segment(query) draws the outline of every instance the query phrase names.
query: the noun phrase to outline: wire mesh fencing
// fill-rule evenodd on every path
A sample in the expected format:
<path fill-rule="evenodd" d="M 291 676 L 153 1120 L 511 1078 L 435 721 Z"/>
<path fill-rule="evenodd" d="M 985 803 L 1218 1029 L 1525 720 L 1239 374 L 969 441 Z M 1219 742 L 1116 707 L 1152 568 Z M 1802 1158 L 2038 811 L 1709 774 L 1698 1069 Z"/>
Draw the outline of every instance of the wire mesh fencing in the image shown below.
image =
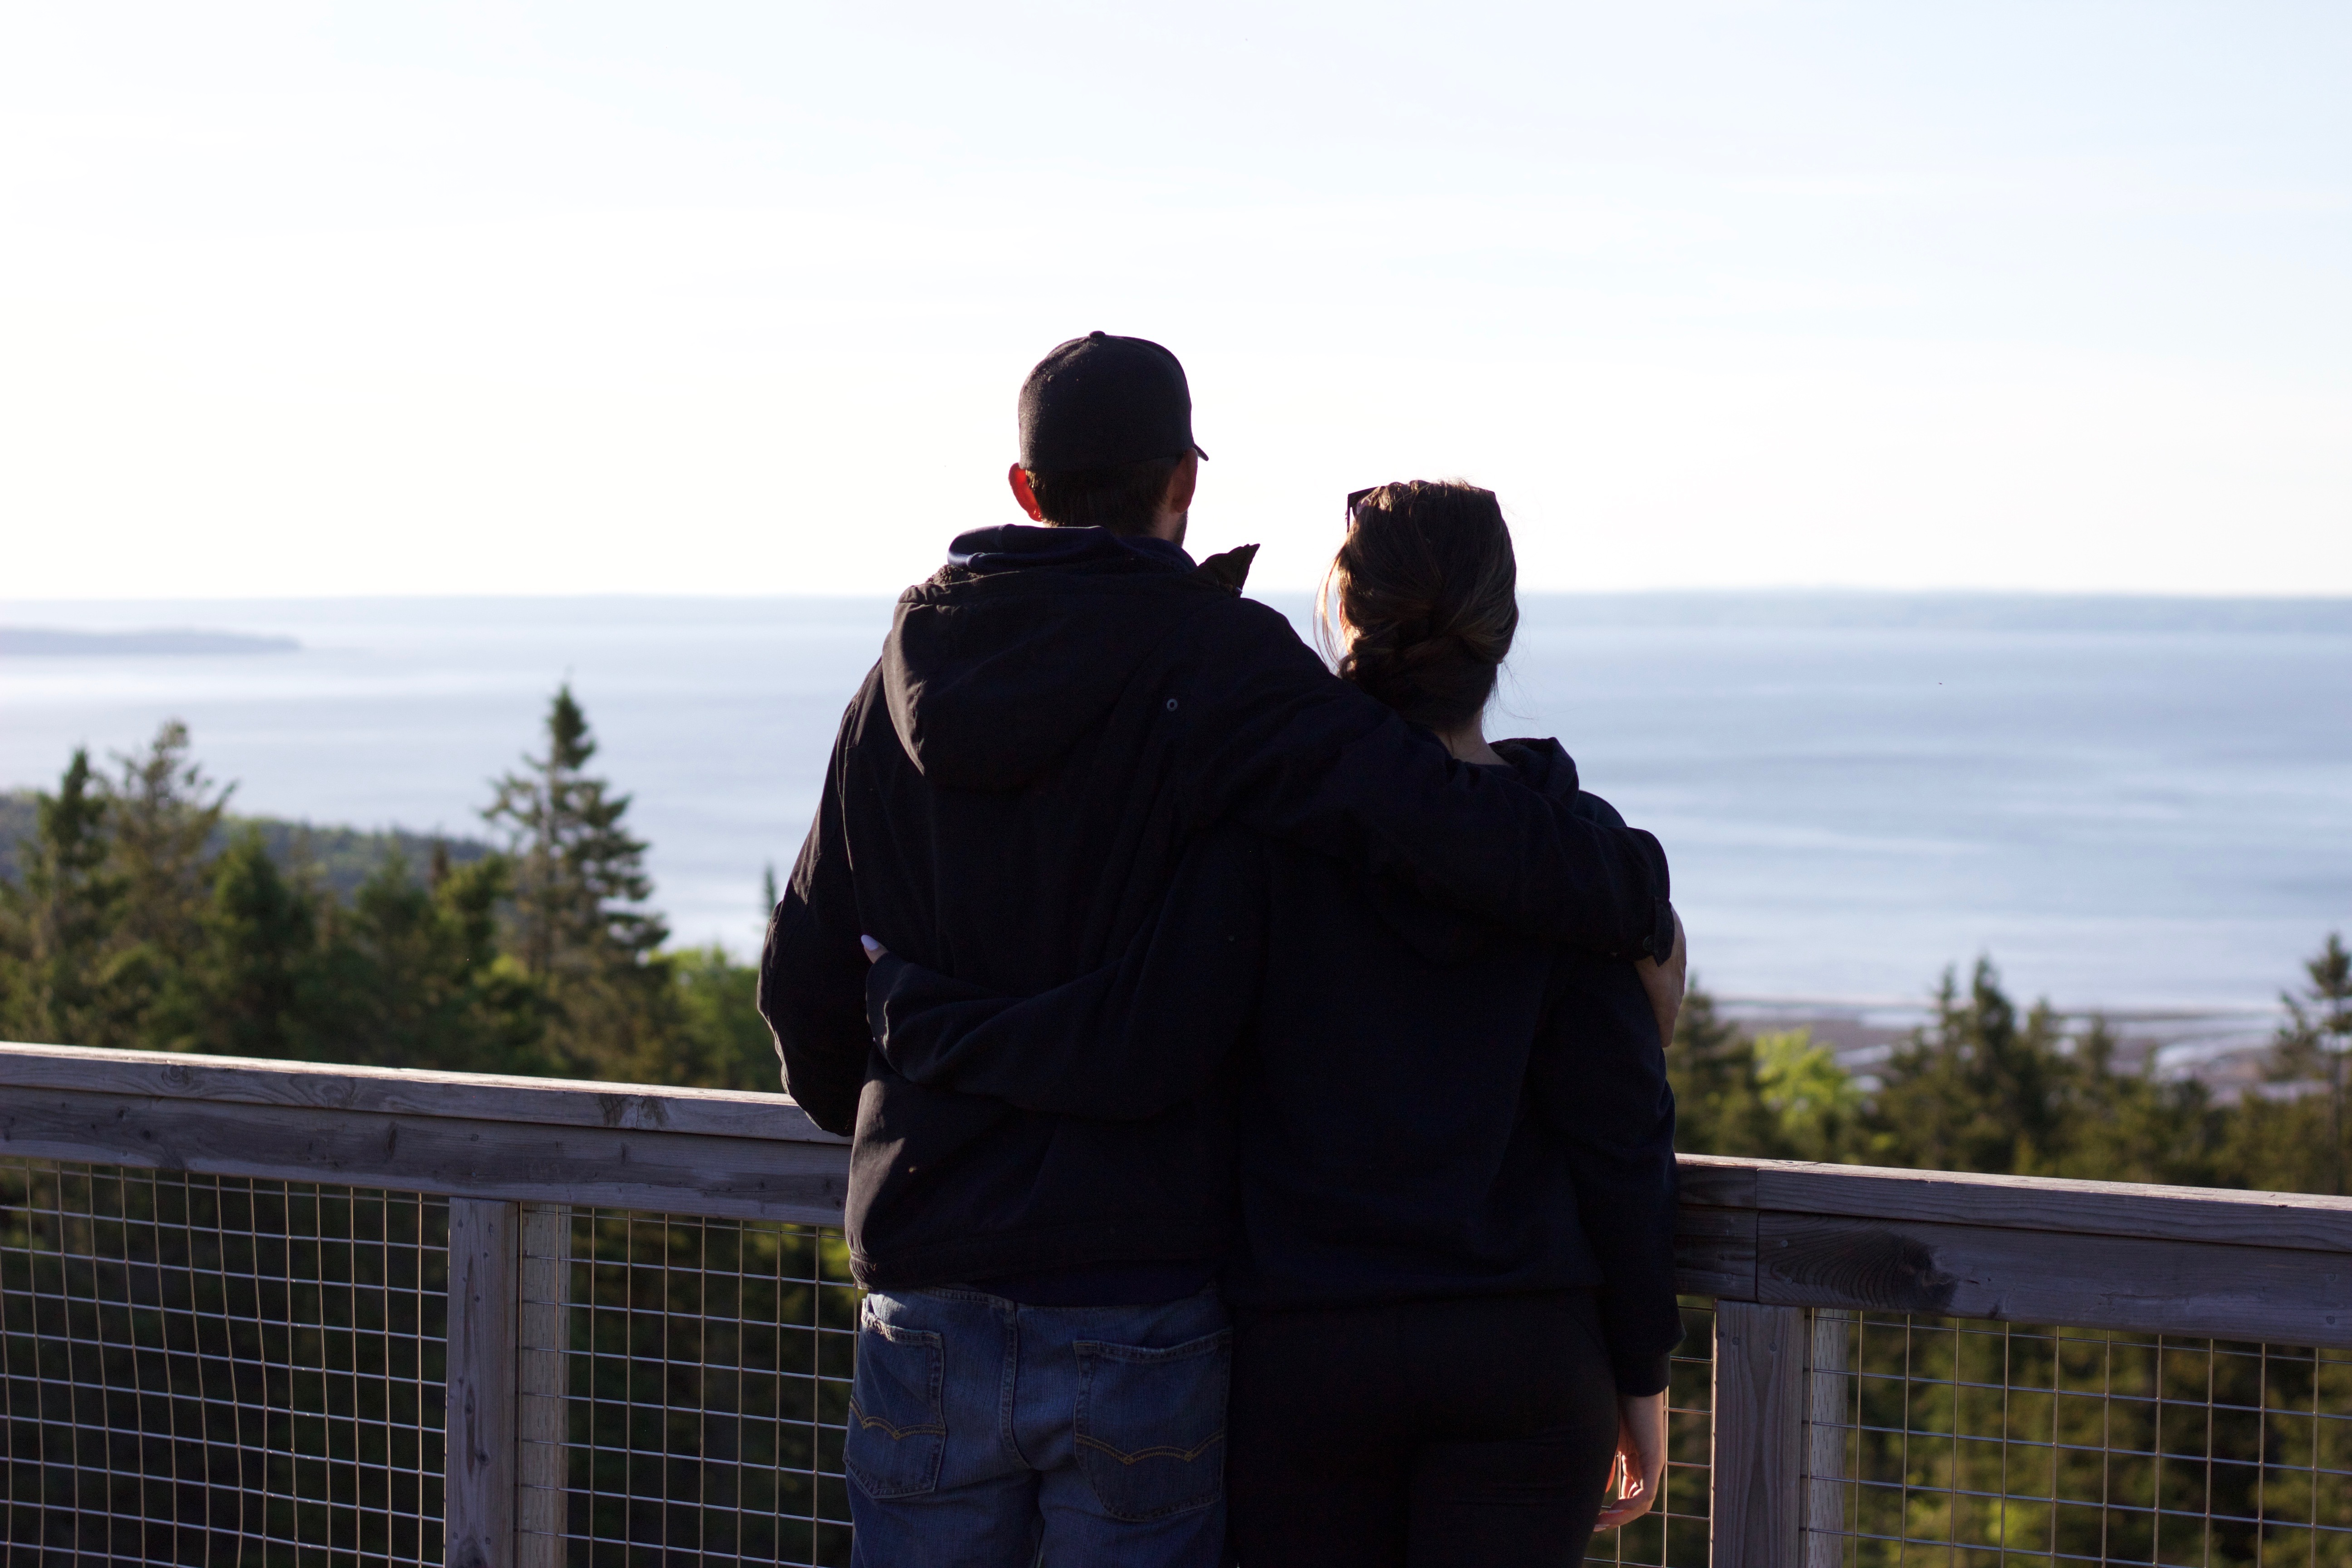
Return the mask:
<path fill-rule="evenodd" d="M 1807 1568 L 1875 1568 L 1881 1564 L 2149 1563 L 2198 1568 L 2352 1565 L 2352 1351 L 1889 1314 L 1815 1312 L 1808 1380 Z"/>
<path fill-rule="evenodd" d="M 441 1562 L 447 1205 L 414 1194 L 10 1160 L 0 1164 L 0 1415 L 5 1424 L 5 1550 L 10 1563 L 153 1563 L 268 1568 L 352 1563 L 425 1564 Z"/>
<path fill-rule="evenodd" d="M 1706 1568 L 1708 1563 L 1712 1443 L 1714 1306 L 1700 1297 L 1683 1299 L 1684 1341 L 1672 1358 L 1668 1393 L 1668 1458 L 1658 1504 L 1646 1516 L 1618 1531 L 1596 1532 L 1588 1549 L 1586 1562 L 1666 1568 Z"/>
<path fill-rule="evenodd" d="M 709 1563 L 838 1564 L 849 1562 L 849 1520 L 842 1457 L 859 1300 L 841 1234 L 814 1226 L 582 1209 L 551 1223 L 525 1215 L 521 1276 L 520 1561 L 579 1568 L 676 1568 Z M 533 1411 L 535 1387 L 567 1392 L 560 1426 Z M 561 1552 L 532 1542 L 560 1533 Z"/>

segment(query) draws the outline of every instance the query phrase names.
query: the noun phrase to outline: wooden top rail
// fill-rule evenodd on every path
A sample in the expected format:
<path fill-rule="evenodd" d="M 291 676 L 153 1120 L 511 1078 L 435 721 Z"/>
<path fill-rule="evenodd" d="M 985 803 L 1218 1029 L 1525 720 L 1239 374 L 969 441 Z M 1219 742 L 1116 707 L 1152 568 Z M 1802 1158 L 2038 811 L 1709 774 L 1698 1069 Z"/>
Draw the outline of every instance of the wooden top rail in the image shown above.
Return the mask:
<path fill-rule="evenodd" d="M 739 1218 L 841 1224 L 846 1184 L 846 1142 L 818 1130 L 792 1100 L 779 1094 L 345 1067 L 244 1058 L 0 1043 L 0 1153 L 204 1173 Z"/>
<path fill-rule="evenodd" d="M 2352 1198 L 1685 1156 L 1680 1163 L 1682 1200 L 1677 1239 L 1678 1283 L 1687 1292 L 1762 1304 L 1909 1312 L 2307 1345 L 2352 1346 Z"/>
<path fill-rule="evenodd" d="M 737 1218 L 840 1224 L 848 1151 L 778 1095 L 0 1043 L 0 1154 L 175 1171 Z M 2352 1199 L 1685 1156 L 1677 1253 L 1683 1290 L 1734 1301 L 1924 1313 L 2294 1343 L 2352 1346 Z"/>

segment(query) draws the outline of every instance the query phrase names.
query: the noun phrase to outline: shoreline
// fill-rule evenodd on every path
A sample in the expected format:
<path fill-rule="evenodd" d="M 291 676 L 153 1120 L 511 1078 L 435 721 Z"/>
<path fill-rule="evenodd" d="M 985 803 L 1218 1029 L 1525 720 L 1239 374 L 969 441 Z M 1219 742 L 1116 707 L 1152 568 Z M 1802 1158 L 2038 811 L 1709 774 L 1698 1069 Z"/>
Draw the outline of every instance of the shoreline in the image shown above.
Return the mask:
<path fill-rule="evenodd" d="M 2136 1071 L 2153 1055 L 2159 1078 L 2196 1079 L 2230 1097 L 2260 1082 L 2260 1063 L 2287 1016 L 2283 1005 L 2263 1005 L 2053 1008 L 2071 1034 L 2103 1017 L 2117 1042 L 2116 1065 Z M 1830 1047 L 1840 1065 L 1856 1075 L 1866 1074 L 1935 1016 L 1932 1001 L 1842 1001 L 1746 995 L 1717 995 L 1717 1011 L 1748 1036 L 1807 1029 L 1815 1040 Z"/>

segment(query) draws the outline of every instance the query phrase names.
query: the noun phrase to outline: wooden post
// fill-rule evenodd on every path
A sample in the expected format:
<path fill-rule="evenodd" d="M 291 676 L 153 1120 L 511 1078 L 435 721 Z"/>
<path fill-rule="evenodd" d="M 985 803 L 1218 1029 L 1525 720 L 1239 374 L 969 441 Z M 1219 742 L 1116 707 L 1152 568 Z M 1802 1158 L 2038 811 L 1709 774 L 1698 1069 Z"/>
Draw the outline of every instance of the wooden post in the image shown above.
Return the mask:
<path fill-rule="evenodd" d="M 1811 1312 L 1811 1353 L 1807 1384 L 1805 1568 L 1840 1568 L 1843 1559 L 1842 1532 L 1845 1522 L 1847 1435 L 1853 1421 L 1848 1342 L 1853 1313 L 1826 1308 Z"/>
<path fill-rule="evenodd" d="M 514 1568 L 516 1274 L 519 1205 L 491 1200 L 452 1198 L 449 1205 L 449 1290 L 447 1313 L 445 1524 L 445 1561 L 448 1568 Z"/>
<path fill-rule="evenodd" d="M 561 1568 L 565 1557 L 567 1459 L 567 1316 L 572 1210 L 563 1205 L 522 1205 L 519 1294 L 516 1503 L 516 1568 Z"/>
<path fill-rule="evenodd" d="M 1723 1300 L 1717 1307 L 1714 1381 L 1710 1568 L 1801 1568 L 1805 1364 L 1809 1329 L 1802 1309 Z"/>

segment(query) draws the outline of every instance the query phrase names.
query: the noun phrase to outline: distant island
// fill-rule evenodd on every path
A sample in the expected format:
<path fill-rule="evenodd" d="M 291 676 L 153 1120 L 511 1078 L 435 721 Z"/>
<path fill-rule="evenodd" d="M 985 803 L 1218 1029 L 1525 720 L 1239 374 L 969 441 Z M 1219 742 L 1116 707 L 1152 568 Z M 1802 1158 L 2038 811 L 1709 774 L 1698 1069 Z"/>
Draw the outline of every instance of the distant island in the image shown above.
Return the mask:
<path fill-rule="evenodd" d="M 179 628 L 166 628 L 116 632 L 95 632 L 52 628 L 0 626 L 0 657 L 184 656 L 237 656 L 299 652 L 301 644 L 294 637 Z"/>

